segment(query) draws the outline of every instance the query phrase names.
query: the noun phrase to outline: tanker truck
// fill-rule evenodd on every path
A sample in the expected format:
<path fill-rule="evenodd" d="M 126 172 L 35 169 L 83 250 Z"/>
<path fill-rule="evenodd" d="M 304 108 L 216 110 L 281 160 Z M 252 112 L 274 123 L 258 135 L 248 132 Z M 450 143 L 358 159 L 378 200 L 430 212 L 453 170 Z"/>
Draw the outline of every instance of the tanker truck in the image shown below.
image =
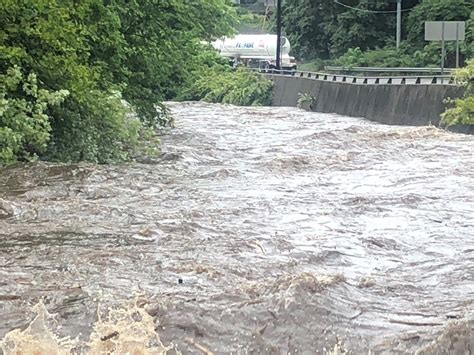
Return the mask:
<path fill-rule="evenodd" d="M 211 45 L 224 57 L 229 58 L 234 64 L 241 63 L 251 67 L 257 67 L 260 69 L 267 70 L 276 68 L 276 57 L 277 35 L 265 34 L 263 35 L 240 35 L 230 38 L 225 38 L 214 41 Z M 291 47 L 287 37 L 281 36 L 281 69 L 286 70 L 297 70 L 295 58 L 289 55 Z"/>

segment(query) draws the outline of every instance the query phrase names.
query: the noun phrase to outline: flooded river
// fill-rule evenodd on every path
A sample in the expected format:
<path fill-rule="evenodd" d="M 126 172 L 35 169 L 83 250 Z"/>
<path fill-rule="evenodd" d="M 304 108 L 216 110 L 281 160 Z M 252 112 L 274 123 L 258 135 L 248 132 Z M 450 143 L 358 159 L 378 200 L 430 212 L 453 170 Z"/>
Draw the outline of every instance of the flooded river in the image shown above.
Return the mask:
<path fill-rule="evenodd" d="M 449 133 L 430 127 L 397 127 L 380 125 L 356 118 L 307 112 L 293 108 L 247 108 L 199 103 L 171 103 L 177 126 L 162 137 L 163 153 L 160 159 L 116 166 L 34 164 L 0 169 L 0 340 L 9 330 L 26 327 L 35 315 L 33 306 L 41 300 L 56 320 L 54 332 L 59 337 L 70 336 L 85 344 L 97 323 L 98 307 L 117 307 L 133 299 L 151 316 L 164 345 L 173 344 L 184 354 L 212 352 L 216 354 L 311 354 L 324 353 L 338 343 L 355 354 L 374 353 L 466 354 L 474 350 L 474 136 Z M 127 336 L 111 327 L 107 336 L 116 339 Z"/>

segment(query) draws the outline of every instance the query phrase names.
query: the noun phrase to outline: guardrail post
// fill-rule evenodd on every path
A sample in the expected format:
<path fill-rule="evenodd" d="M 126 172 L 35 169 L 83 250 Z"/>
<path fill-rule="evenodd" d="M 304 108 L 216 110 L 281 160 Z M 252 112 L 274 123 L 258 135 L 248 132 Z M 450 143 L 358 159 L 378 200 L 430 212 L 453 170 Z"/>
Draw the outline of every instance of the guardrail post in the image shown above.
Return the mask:
<path fill-rule="evenodd" d="M 401 79 L 401 84 L 406 84 L 406 79 L 404 78 Z"/>
<path fill-rule="evenodd" d="M 415 83 L 416 84 L 421 84 L 421 78 L 419 77 L 417 77 Z"/>
<path fill-rule="evenodd" d="M 333 76 L 332 81 L 337 81 L 337 76 Z"/>
<path fill-rule="evenodd" d="M 364 77 L 363 84 L 367 84 L 368 83 L 368 79 L 366 77 L 365 79 Z"/>
<path fill-rule="evenodd" d="M 353 77 L 352 82 L 352 83 L 356 84 L 354 83 L 357 83 L 357 77 Z"/>
<path fill-rule="evenodd" d="M 375 84 L 379 84 L 380 83 L 379 78 L 376 78 L 375 83 Z"/>
<path fill-rule="evenodd" d="M 392 78 L 390 77 L 387 82 L 387 84 L 392 84 Z"/>

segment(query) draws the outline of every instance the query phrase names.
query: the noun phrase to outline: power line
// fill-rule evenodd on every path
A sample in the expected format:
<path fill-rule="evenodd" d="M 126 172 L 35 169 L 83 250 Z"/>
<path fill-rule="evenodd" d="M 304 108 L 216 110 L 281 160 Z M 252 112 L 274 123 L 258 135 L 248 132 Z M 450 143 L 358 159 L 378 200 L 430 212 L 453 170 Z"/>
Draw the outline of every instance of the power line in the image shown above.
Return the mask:
<path fill-rule="evenodd" d="M 354 10 L 362 12 L 371 13 L 386 14 L 397 13 L 397 11 L 379 11 L 363 9 L 350 6 L 340 2 L 338 0 L 334 0 L 334 3 L 338 4 L 344 7 Z M 407 12 L 412 10 L 411 8 L 409 9 L 400 10 L 403 12 Z"/>

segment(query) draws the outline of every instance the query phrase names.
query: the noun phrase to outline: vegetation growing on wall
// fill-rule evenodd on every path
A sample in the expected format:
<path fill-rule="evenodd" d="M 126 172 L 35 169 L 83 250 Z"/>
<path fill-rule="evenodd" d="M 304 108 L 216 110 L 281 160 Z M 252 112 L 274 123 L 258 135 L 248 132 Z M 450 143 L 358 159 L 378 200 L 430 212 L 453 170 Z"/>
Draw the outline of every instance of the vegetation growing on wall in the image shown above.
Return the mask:
<path fill-rule="evenodd" d="M 459 69 L 456 74 L 456 79 L 459 84 L 466 86 L 464 98 L 455 100 L 454 104 L 455 104 L 454 108 L 448 109 L 442 116 L 443 122 L 449 126 L 457 124 L 465 124 L 474 125 L 474 59 L 471 59 L 465 68 Z"/>

